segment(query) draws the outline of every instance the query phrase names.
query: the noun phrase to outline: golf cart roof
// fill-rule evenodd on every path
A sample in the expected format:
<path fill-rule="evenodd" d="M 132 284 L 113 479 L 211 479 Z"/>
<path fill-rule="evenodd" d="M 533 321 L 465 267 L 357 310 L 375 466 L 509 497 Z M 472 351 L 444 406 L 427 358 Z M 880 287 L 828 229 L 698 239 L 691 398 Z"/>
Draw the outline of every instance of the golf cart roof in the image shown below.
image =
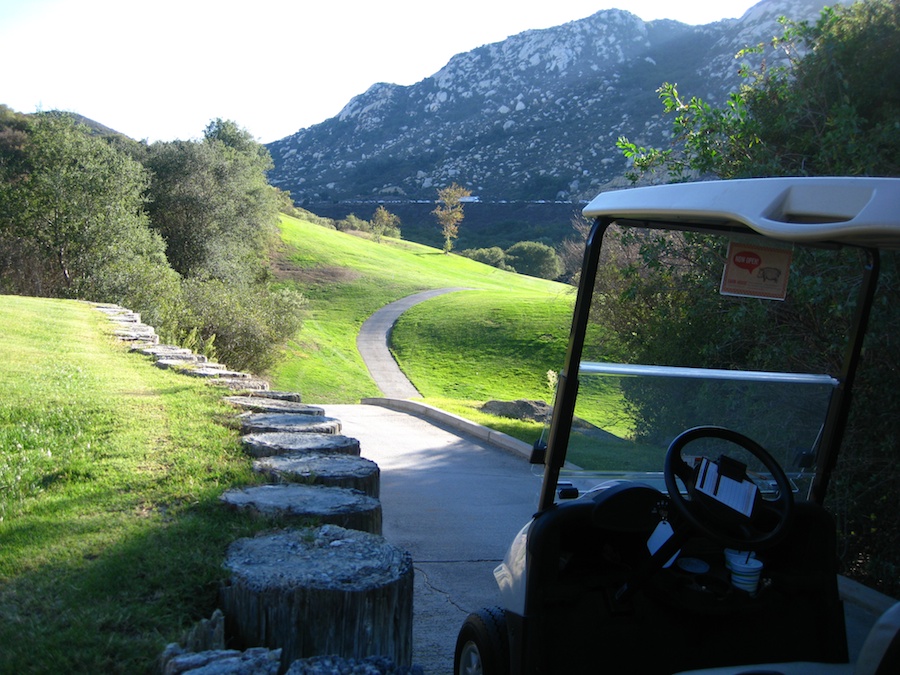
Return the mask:
<path fill-rule="evenodd" d="M 601 193 L 584 208 L 583 213 L 588 218 L 605 217 L 615 219 L 689 224 L 713 230 L 750 230 L 770 238 L 797 243 L 835 243 L 877 248 L 900 249 L 900 178 L 823 177 L 819 178 L 768 178 L 684 183 L 635 188 Z"/>

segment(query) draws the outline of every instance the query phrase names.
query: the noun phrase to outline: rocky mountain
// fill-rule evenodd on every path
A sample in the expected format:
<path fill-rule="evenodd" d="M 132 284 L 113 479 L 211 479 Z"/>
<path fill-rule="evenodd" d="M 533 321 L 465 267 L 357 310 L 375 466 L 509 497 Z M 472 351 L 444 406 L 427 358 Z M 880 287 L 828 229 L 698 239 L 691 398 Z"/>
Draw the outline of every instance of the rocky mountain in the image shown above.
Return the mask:
<path fill-rule="evenodd" d="M 591 199 L 605 184 L 621 179 L 626 163 L 614 144 L 621 135 L 643 144 L 663 144 L 671 122 L 663 118 L 656 90 L 664 81 L 677 83 L 680 91 L 720 105 L 739 83 L 737 53 L 742 48 L 764 42 L 781 33 L 777 18 L 815 19 L 825 0 L 764 0 L 741 17 L 696 27 L 668 20 L 646 22 L 624 10 L 607 10 L 554 28 L 528 31 L 453 57 L 442 70 L 410 87 L 379 83 L 352 99 L 337 116 L 268 145 L 275 164 L 269 180 L 304 204 L 383 200 L 407 201 L 434 200 L 437 189 L 454 181 L 469 188 L 481 201 Z"/>

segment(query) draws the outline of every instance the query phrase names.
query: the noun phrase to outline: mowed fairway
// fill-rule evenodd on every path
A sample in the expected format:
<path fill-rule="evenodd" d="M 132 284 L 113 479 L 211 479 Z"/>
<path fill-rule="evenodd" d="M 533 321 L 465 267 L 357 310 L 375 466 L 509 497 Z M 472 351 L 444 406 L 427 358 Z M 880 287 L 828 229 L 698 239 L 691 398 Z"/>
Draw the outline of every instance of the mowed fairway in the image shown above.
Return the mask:
<path fill-rule="evenodd" d="M 392 345 L 402 368 L 429 402 L 454 406 L 496 398 L 551 398 L 546 372 L 562 368 L 575 290 L 562 284 L 503 271 L 454 254 L 446 255 L 434 248 L 387 238 L 380 243 L 291 218 L 282 218 L 283 248 L 277 268 L 284 283 L 296 284 L 310 300 L 305 324 L 272 374 L 274 387 L 301 391 L 309 402 L 350 403 L 379 394 L 356 349 L 355 338 L 363 321 L 386 304 L 424 290 L 452 287 L 473 289 L 440 296 L 414 308 L 396 325 Z"/>

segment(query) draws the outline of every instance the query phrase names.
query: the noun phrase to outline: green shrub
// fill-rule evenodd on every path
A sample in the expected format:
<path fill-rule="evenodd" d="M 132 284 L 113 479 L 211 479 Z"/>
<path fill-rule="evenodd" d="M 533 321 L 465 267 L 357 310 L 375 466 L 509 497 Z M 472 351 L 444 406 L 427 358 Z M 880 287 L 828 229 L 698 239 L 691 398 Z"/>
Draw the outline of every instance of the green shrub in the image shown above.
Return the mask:
<path fill-rule="evenodd" d="M 468 249 L 460 252 L 460 255 L 482 263 L 490 265 L 499 269 L 510 271 L 514 271 L 512 267 L 506 262 L 506 253 L 499 247 L 495 246 L 488 248 Z"/>
<path fill-rule="evenodd" d="M 186 280 L 183 285 L 183 306 L 176 330 L 178 343 L 189 341 L 196 345 L 214 345 L 216 356 L 229 367 L 261 374 L 267 371 L 279 357 L 279 348 L 299 330 L 305 300 L 299 293 L 286 289 L 272 290 L 262 286 L 230 285 L 218 280 Z"/>
<path fill-rule="evenodd" d="M 518 273 L 551 280 L 558 278 L 563 272 L 562 265 L 556 252 L 552 247 L 538 242 L 524 241 L 515 244 L 506 250 L 506 260 Z"/>

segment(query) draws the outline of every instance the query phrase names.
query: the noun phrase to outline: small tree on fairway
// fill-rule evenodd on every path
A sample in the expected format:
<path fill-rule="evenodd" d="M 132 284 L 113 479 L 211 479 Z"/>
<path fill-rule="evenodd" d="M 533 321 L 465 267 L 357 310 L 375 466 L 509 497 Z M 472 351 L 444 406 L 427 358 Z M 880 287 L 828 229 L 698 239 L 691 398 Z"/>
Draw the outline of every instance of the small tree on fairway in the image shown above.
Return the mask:
<path fill-rule="evenodd" d="M 386 234 L 389 236 L 395 232 L 399 233 L 400 220 L 397 215 L 390 212 L 382 205 L 380 204 L 373 215 L 371 222 L 371 228 L 375 242 L 380 242 L 382 237 Z"/>
<path fill-rule="evenodd" d="M 452 250 L 453 242 L 458 236 L 458 227 L 464 216 L 461 200 L 471 195 L 470 191 L 454 182 L 448 187 L 438 190 L 438 207 L 432 212 L 436 217 L 441 228 L 444 239 L 444 252 L 448 253 Z"/>

